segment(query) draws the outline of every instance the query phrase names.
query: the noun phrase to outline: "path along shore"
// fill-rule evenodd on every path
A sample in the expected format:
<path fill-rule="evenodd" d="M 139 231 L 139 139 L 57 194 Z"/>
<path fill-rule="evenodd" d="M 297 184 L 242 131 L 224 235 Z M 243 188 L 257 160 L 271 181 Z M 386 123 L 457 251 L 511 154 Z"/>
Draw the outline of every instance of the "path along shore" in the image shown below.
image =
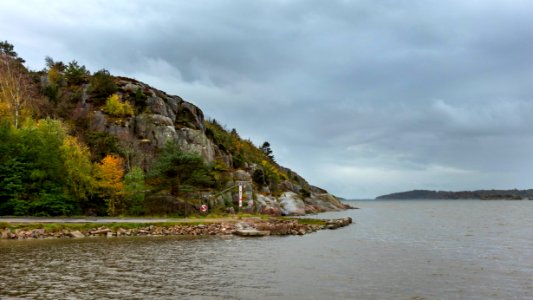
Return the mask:
<path fill-rule="evenodd" d="M 252 236 L 281 235 L 302 235 L 325 229 L 335 229 L 346 226 L 352 223 L 352 218 L 331 219 L 327 220 L 295 218 L 270 218 L 264 219 L 259 217 L 237 218 L 236 217 L 205 219 L 129 218 L 13 218 L 1 217 L 0 222 L 0 238 L 21 240 L 30 239 L 60 238 L 107 237 L 138 236 L 193 235 L 229 235 Z"/>

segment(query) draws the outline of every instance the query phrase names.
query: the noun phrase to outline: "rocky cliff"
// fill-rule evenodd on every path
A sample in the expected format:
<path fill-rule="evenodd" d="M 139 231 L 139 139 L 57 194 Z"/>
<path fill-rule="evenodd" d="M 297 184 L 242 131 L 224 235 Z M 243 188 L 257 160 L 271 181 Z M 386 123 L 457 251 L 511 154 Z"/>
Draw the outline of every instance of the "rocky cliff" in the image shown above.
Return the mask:
<path fill-rule="evenodd" d="M 89 131 L 115 138 L 124 150 L 128 164 L 141 166 L 147 171 L 161 149 L 169 141 L 175 141 L 183 151 L 200 155 L 206 163 L 213 165 L 224 171 L 222 186 L 197 194 L 193 204 L 207 203 L 211 207 L 215 207 L 229 211 L 234 211 L 238 200 L 238 184 L 243 185 L 244 212 L 256 212 L 273 215 L 301 215 L 326 211 L 347 209 L 335 196 L 322 189 L 311 185 L 303 178 L 295 172 L 279 165 L 265 155 L 249 141 L 241 139 L 234 129 L 231 133 L 213 120 L 206 121 L 201 109 L 177 96 L 170 95 L 141 82 L 126 77 L 113 77 L 117 88 L 114 93 L 123 101 L 134 105 L 135 111 L 131 116 L 117 117 L 106 113 L 102 108 L 101 99 L 90 92 L 91 88 L 90 83 L 83 86 L 82 100 L 74 111 L 85 120 Z M 172 206 L 180 201 L 167 192 L 148 195 L 157 201 Z M 231 143 L 225 142 L 228 138 L 232 138 Z M 267 181 L 269 173 L 273 179 Z M 232 150 L 237 143 L 237 150 Z"/>

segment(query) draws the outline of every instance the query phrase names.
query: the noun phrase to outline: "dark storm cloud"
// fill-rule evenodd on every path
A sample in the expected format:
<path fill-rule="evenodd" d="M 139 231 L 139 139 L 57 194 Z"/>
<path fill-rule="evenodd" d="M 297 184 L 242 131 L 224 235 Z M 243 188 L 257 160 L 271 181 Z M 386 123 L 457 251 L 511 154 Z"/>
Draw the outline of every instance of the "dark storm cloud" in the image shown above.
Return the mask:
<path fill-rule="evenodd" d="M 382 193 L 415 188 L 458 189 L 531 187 L 533 163 L 533 123 L 533 72 L 533 5 L 526 1 L 242 1 L 55 1 L 1 2 L 0 23 L 2 38 L 10 40 L 33 69 L 43 68 L 45 54 L 66 61 L 76 59 L 93 70 L 105 67 L 114 73 L 137 78 L 198 104 L 206 113 L 258 143 L 269 139 L 279 161 L 300 172 L 312 182 L 345 196 L 373 196 Z"/>

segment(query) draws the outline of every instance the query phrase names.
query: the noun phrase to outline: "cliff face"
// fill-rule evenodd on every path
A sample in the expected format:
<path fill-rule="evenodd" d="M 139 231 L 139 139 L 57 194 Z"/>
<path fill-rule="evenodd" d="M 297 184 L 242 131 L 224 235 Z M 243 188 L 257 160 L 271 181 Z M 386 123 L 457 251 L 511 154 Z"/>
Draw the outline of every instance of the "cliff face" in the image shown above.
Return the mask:
<path fill-rule="evenodd" d="M 147 171 L 160 151 L 168 141 L 175 141 L 183 151 L 198 154 L 209 164 L 215 164 L 227 171 L 224 186 L 218 189 L 203 192 L 199 196 L 212 207 L 217 207 L 232 211 L 238 200 L 238 191 L 235 187 L 239 182 L 243 187 L 245 212 L 259 212 L 274 215 L 298 215 L 348 208 L 334 196 L 322 189 L 312 186 L 303 178 L 293 171 L 278 165 L 273 160 L 267 161 L 258 158 L 252 159 L 230 150 L 228 145 L 221 142 L 217 135 L 232 135 L 235 142 L 253 149 L 253 153 L 261 152 L 248 141 L 243 140 L 235 133 L 229 133 L 214 121 L 206 121 L 201 109 L 177 96 L 169 95 L 164 92 L 132 79 L 121 77 L 114 78 L 117 89 L 115 93 L 124 101 L 135 105 L 135 112 L 132 116 L 117 118 L 101 110 L 102 105 L 90 93 L 91 87 L 87 85 L 83 88 L 82 102 L 77 108 L 79 114 L 84 115 L 90 132 L 99 132 L 116 138 L 126 151 L 127 164 L 141 166 Z M 177 200 L 169 194 L 159 193 L 149 196 L 158 201 L 174 206 Z M 274 173 L 280 179 L 262 184 L 259 175 L 268 172 Z M 254 205 L 247 208 L 246 204 L 253 200 Z"/>

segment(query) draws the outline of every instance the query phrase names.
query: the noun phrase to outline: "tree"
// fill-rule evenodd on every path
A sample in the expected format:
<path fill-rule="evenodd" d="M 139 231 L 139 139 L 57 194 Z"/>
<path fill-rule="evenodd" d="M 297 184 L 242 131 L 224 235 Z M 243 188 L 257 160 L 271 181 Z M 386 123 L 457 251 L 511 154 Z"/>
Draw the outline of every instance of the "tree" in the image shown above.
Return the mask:
<path fill-rule="evenodd" d="M 268 184 L 267 179 L 263 170 L 264 169 L 258 168 L 253 173 L 252 178 L 253 182 L 254 182 L 260 186 L 264 186 Z"/>
<path fill-rule="evenodd" d="M 87 201 L 90 196 L 94 193 L 96 183 L 93 177 L 93 167 L 90 158 L 90 154 L 88 148 L 80 144 L 76 137 L 71 136 L 67 136 L 63 141 L 61 148 L 61 156 L 64 164 L 65 172 L 65 186 L 71 196 L 75 197 L 78 201 L 82 202 Z"/>
<path fill-rule="evenodd" d="M 266 141 L 265 141 L 261 147 L 260 148 L 260 149 L 267 157 L 273 161 L 274 161 L 273 151 L 271 150 L 270 143 Z"/>
<path fill-rule="evenodd" d="M 56 69 L 58 72 L 62 73 L 64 72 L 66 67 L 63 61 L 54 61 L 50 56 L 46 56 L 45 59 L 45 63 L 48 70 L 52 69 Z"/>
<path fill-rule="evenodd" d="M 0 55 L 8 56 L 9 57 L 15 60 L 19 63 L 21 64 L 25 62 L 25 60 L 19 57 L 18 56 L 17 52 L 14 51 L 14 45 L 10 44 L 6 39 L 6 41 L 0 42 Z"/>
<path fill-rule="evenodd" d="M 122 180 L 124 174 L 123 165 L 124 163 L 122 158 L 114 155 L 106 155 L 97 166 L 97 174 L 100 191 L 101 196 L 106 199 L 108 208 L 107 209 L 109 215 L 114 216 L 119 212 L 121 204 L 120 201 L 124 191 L 124 186 Z"/>
<path fill-rule="evenodd" d="M 173 141 L 168 141 L 157 159 L 154 163 L 148 175 L 149 181 L 156 190 L 162 190 L 167 189 L 173 195 L 178 197 L 185 193 L 191 192 L 200 187 L 208 187 L 213 183 L 207 166 L 201 157 L 195 154 L 181 151 L 178 144 Z"/>
<path fill-rule="evenodd" d="M 9 57 L 5 57 L 0 56 L 0 114 L 9 116 L 13 125 L 17 128 L 19 127 L 19 123 L 22 116 L 31 112 L 30 107 L 32 96 L 32 89 L 30 79 L 27 71 L 21 63 Z"/>
<path fill-rule="evenodd" d="M 70 193 L 67 175 L 72 174 L 65 170 L 65 157 L 61 157 L 61 148 L 67 135 L 66 130 L 60 121 L 47 119 L 36 122 L 27 121 L 24 127 L 18 128 L 5 123 L 1 126 L 0 137 L 2 141 L 0 149 L 0 203 L 0 211 L 4 214 L 29 215 L 65 215 L 77 213 L 79 209 L 78 199 Z M 76 165 L 80 162 L 71 162 L 72 165 Z"/>
<path fill-rule="evenodd" d="M 145 193 L 144 173 L 142 169 L 138 166 L 134 166 L 124 177 L 125 193 L 125 206 L 129 214 L 136 215 L 140 215 L 143 211 L 143 204 L 145 196 L 144 191 Z"/>
<path fill-rule="evenodd" d="M 138 112 L 142 112 L 145 109 L 146 105 L 147 96 L 146 96 L 141 88 L 137 88 L 137 89 L 134 96 L 134 101 L 135 105 L 138 109 Z"/>
<path fill-rule="evenodd" d="M 105 99 L 107 97 L 117 91 L 118 88 L 114 82 L 112 77 L 108 70 L 102 69 L 93 74 L 90 80 L 90 88 L 89 90 L 94 96 Z"/>
<path fill-rule="evenodd" d="M 89 73 L 84 65 L 80 66 L 79 66 L 77 60 L 72 60 L 74 61 L 69 62 L 65 70 L 65 77 L 69 85 L 78 85 L 82 84 L 86 82 L 89 75 Z"/>

